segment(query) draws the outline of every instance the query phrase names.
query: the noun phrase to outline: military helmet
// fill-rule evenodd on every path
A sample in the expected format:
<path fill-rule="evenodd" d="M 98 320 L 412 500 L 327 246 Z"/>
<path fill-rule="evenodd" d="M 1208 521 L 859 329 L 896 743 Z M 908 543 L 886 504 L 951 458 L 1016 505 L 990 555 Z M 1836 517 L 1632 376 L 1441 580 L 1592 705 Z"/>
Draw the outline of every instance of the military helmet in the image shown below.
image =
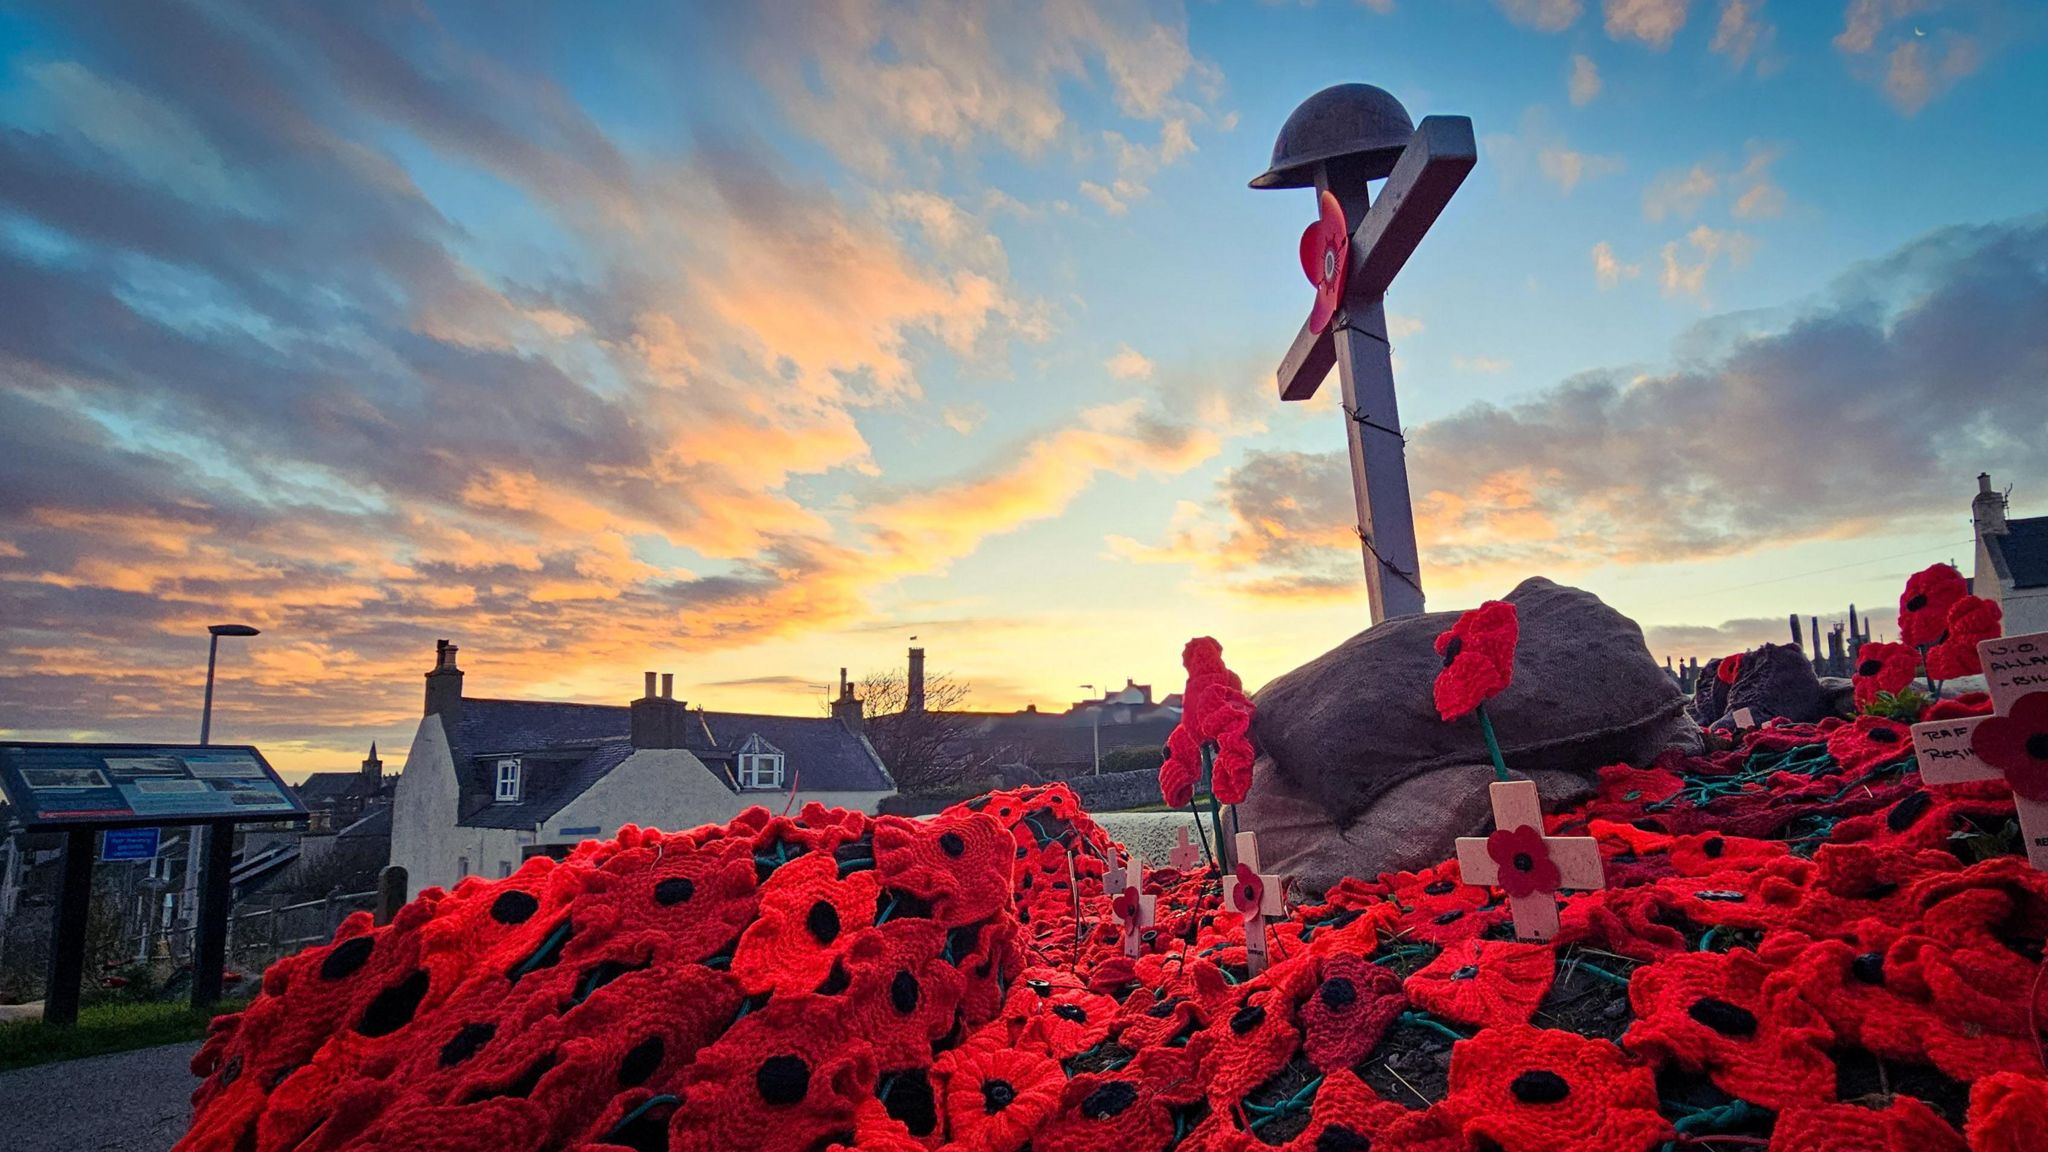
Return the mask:
<path fill-rule="evenodd" d="M 1369 180 L 1386 177 L 1415 132 L 1410 116 L 1394 96 L 1375 86 L 1356 82 L 1331 86 L 1308 98 L 1290 115 L 1278 134 L 1269 169 L 1249 183 L 1253 189 L 1312 187 L 1317 164 L 1341 157 L 1362 157 Z"/>

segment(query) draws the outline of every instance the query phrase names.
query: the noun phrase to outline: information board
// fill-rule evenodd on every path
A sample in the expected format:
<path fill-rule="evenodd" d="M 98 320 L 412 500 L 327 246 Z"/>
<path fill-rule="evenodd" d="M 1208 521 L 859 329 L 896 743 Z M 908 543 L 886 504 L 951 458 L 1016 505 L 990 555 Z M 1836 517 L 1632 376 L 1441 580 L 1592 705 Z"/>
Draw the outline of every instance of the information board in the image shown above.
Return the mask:
<path fill-rule="evenodd" d="M 201 822 L 283 819 L 306 815 L 304 808 L 255 747 L 227 745 L 58 744 L 0 743 L 0 784 L 24 824 L 31 828 L 142 826 Z"/>

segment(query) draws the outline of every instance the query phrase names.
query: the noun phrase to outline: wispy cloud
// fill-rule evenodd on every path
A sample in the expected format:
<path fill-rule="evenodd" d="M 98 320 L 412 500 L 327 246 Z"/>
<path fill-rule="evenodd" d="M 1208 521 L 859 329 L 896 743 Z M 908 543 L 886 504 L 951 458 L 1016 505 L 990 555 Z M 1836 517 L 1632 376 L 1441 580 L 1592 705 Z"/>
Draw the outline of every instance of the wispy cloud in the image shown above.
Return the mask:
<path fill-rule="evenodd" d="M 1958 496 L 1943 480 L 1985 468 L 2025 475 L 2048 470 L 2048 446 L 2027 432 L 2048 422 L 2048 399 L 2033 371 L 2048 350 L 2048 216 L 1940 231 L 1844 275 L 1826 294 L 1771 317 L 1705 322 L 1678 343 L 1689 350 L 1679 366 L 1656 373 L 1622 369 L 1583 373 L 1514 406 L 1482 404 L 1411 430 L 1409 455 L 1426 574 L 1438 589 L 1493 586 L 1526 571 L 1569 572 L 1608 563 L 1647 564 L 1705 560 L 1803 540 L 1847 537 L 1879 523 L 1895 528 L 1951 513 Z M 1358 553 L 1343 453 L 1259 452 L 1222 477 L 1214 502 L 1185 504 L 1159 544 L 1122 541 L 1117 552 L 1131 560 L 1190 564 L 1218 585 L 1250 596 L 1325 597 L 1356 589 Z M 1738 429 L 1701 450 L 1698 428 Z"/>
<path fill-rule="evenodd" d="M 1590 57 L 1582 53 L 1572 55 L 1567 83 L 1569 99 L 1572 105 L 1582 107 L 1592 103 L 1598 96 L 1602 88 L 1602 81 L 1596 64 Z"/>
<path fill-rule="evenodd" d="M 1618 40 L 1634 39 L 1658 50 L 1668 48 L 1688 17 L 1689 0 L 1604 0 L 1604 25 L 1609 37 Z"/>

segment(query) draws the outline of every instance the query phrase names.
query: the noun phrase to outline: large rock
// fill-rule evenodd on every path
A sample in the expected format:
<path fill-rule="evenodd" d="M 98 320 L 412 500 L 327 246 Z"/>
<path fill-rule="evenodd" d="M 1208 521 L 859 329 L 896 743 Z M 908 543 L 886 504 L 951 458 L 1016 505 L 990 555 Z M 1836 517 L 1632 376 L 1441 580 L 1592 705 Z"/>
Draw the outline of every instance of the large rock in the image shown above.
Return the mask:
<path fill-rule="evenodd" d="M 1725 703 L 1726 713 L 1747 707 L 1758 724 L 1777 717 L 1804 724 L 1816 722 L 1829 714 L 1826 693 L 1812 666 L 1801 649 L 1792 645 L 1766 644 L 1743 655 L 1737 679 L 1729 688 Z"/>
<path fill-rule="evenodd" d="M 1274 680 L 1257 693 L 1254 733 L 1262 754 L 1239 820 L 1260 834 L 1262 861 L 1286 873 L 1303 889 L 1322 892 L 1344 875 L 1365 876 L 1442 861 L 1457 836 L 1479 833 L 1491 825 L 1487 791 L 1492 775 L 1476 716 L 1445 724 L 1433 708 L 1431 686 L 1442 665 L 1433 642 L 1458 616 L 1447 611 L 1386 621 L 1347 640 L 1332 651 Z M 1521 631 L 1512 685 L 1487 705 L 1511 771 L 1537 780 L 1547 807 L 1555 808 L 1587 795 L 1598 767 L 1615 762 L 1646 763 L 1668 746 L 1698 749 L 1699 731 L 1685 715 L 1686 698 L 1650 656 L 1637 625 L 1589 593 L 1538 578 L 1525 581 L 1505 598 L 1518 609 Z"/>

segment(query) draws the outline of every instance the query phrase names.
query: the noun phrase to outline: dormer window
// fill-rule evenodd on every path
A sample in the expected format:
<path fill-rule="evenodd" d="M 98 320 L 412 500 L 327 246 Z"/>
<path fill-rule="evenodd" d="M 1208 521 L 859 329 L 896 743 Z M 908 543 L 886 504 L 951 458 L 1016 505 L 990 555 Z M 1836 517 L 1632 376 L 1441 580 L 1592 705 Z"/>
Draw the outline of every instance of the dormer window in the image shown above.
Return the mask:
<path fill-rule="evenodd" d="M 496 761 L 495 790 L 495 802 L 500 803 L 518 803 L 521 798 L 521 761 L 516 758 L 507 758 Z"/>
<path fill-rule="evenodd" d="M 764 790 L 781 789 L 784 781 L 785 758 L 782 752 L 756 734 L 752 734 L 742 743 L 736 752 L 735 760 L 739 786 L 744 790 Z"/>

